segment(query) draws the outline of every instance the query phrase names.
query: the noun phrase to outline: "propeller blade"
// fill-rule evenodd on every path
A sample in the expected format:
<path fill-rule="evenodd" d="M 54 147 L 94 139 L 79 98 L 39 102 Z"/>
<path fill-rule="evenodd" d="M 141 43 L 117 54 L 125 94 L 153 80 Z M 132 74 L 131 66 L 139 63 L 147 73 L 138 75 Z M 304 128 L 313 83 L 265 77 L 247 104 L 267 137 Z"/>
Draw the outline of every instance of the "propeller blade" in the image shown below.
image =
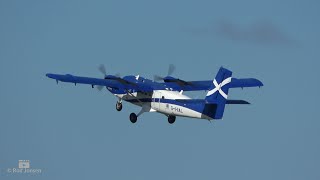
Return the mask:
<path fill-rule="evenodd" d="M 168 70 L 167 76 L 171 76 L 175 70 L 177 68 L 172 64 L 170 64 Z M 154 81 L 160 81 L 164 80 L 164 77 L 158 75 L 154 75 Z"/>
<path fill-rule="evenodd" d="M 168 70 L 168 74 L 166 75 L 171 76 L 172 75 L 176 68 L 175 67 L 173 64 L 170 64 Z"/>
<path fill-rule="evenodd" d="M 95 87 L 100 91 L 105 87 L 103 86 L 98 85 L 98 86 Z"/>
<path fill-rule="evenodd" d="M 107 73 L 106 68 L 104 64 L 100 64 L 98 67 L 98 70 L 105 76 L 107 76 Z M 121 74 L 119 73 L 115 73 L 117 74 L 113 75 L 120 78 Z"/>
<path fill-rule="evenodd" d="M 164 78 L 160 76 L 156 75 L 154 75 L 154 81 L 162 81 Z"/>
<path fill-rule="evenodd" d="M 104 65 L 102 64 L 100 64 L 98 68 L 98 69 L 105 77 L 107 74 L 106 69 Z"/>
<path fill-rule="evenodd" d="M 121 74 L 120 73 L 116 73 L 115 76 L 120 78 L 121 76 Z"/>

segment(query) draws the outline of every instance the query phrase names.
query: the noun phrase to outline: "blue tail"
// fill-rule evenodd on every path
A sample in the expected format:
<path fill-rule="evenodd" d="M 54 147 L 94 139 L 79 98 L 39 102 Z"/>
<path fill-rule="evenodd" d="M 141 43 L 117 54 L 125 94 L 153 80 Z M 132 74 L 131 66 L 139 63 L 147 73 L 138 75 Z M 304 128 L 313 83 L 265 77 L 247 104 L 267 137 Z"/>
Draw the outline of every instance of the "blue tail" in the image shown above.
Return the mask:
<path fill-rule="evenodd" d="M 218 72 L 205 98 L 206 104 L 215 104 L 216 106 L 216 110 L 213 117 L 211 118 L 217 119 L 221 119 L 223 116 L 225 105 L 227 101 L 228 93 L 229 87 L 230 89 L 230 84 L 232 77 L 232 72 L 229 70 L 222 67 L 221 67 Z"/>

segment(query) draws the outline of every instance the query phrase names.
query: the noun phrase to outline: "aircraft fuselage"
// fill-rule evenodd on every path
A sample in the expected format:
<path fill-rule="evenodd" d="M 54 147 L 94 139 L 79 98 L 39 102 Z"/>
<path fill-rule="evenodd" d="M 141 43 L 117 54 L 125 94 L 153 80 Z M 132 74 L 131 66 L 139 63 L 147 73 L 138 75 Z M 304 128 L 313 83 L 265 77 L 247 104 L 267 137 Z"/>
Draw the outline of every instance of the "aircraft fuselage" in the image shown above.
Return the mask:
<path fill-rule="evenodd" d="M 177 91 L 156 90 L 151 93 L 136 92 L 132 93 L 122 94 L 115 94 L 118 98 L 136 105 L 141 107 L 145 110 L 149 112 L 158 112 L 168 116 L 178 116 L 195 118 L 202 119 L 213 119 L 201 113 L 202 108 L 204 108 L 204 102 L 193 103 L 189 103 L 182 100 L 190 100 L 191 98 Z"/>

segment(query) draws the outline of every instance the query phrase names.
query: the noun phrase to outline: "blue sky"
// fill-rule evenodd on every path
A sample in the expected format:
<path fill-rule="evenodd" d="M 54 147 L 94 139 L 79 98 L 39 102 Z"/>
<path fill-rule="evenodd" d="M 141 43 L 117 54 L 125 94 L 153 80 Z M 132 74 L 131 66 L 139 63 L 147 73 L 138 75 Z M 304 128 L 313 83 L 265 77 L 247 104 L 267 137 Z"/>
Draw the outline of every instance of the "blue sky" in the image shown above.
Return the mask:
<path fill-rule="evenodd" d="M 317 112 L 319 99 L 319 73 L 320 43 L 319 2 L 314 0 L 304 1 L 275 0 L 265 1 L 248 0 L 238 1 L 103 1 L 29 1 L 1 0 L 0 6 L 0 159 L 1 179 L 86 179 L 90 178 L 121 179 L 306 179 L 320 179 L 320 165 L 319 116 Z M 264 88 L 244 89 L 234 89 L 229 92 L 231 98 L 248 100 L 253 105 L 245 106 L 227 106 L 223 120 L 214 122 L 184 118 L 178 118 L 175 124 L 169 125 L 165 116 L 154 113 L 143 114 L 135 125 L 128 120 L 130 112 L 138 112 L 139 108 L 126 103 L 121 113 L 115 110 L 116 97 L 107 92 L 99 92 L 88 86 L 77 86 L 61 83 L 57 86 L 54 81 L 44 77 L 47 72 L 102 77 L 97 68 L 100 63 L 105 64 L 109 73 L 138 74 L 150 78 L 155 74 L 165 75 L 169 64 L 175 64 L 177 69 L 174 75 L 186 80 L 213 79 L 220 65 L 231 69 L 234 77 L 256 77 L 265 83 Z M 31 160 L 31 167 L 43 169 L 43 175 L 32 177 L 21 175 L 8 176 L 3 172 L 8 168 L 16 167 L 19 159 Z M 205 95 L 201 92 L 191 95 L 200 97 Z"/>

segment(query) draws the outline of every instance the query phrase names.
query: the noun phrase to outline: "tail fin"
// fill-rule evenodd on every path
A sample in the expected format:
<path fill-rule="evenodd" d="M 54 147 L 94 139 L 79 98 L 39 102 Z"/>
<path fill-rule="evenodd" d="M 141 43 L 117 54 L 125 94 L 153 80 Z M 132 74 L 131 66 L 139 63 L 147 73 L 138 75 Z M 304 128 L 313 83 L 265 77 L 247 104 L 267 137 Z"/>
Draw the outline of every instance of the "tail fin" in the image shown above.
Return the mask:
<path fill-rule="evenodd" d="M 216 119 L 221 119 L 223 115 L 226 102 L 227 102 L 228 93 L 229 87 L 230 89 L 230 84 L 232 77 L 232 72 L 229 70 L 222 67 L 221 67 L 218 72 L 214 80 L 213 79 L 213 83 L 210 88 L 210 89 L 207 94 L 205 100 L 207 104 L 216 104 L 216 110 L 213 118 Z"/>
<path fill-rule="evenodd" d="M 214 80 L 213 79 L 213 83 L 210 88 L 210 89 L 207 94 L 205 100 L 209 103 L 215 103 L 219 104 L 222 103 L 226 103 L 227 98 L 228 94 L 228 91 L 230 87 L 229 82 L 230 84 L 231 80 L 232 72 L 222 67 L 221 67 Z"/>

